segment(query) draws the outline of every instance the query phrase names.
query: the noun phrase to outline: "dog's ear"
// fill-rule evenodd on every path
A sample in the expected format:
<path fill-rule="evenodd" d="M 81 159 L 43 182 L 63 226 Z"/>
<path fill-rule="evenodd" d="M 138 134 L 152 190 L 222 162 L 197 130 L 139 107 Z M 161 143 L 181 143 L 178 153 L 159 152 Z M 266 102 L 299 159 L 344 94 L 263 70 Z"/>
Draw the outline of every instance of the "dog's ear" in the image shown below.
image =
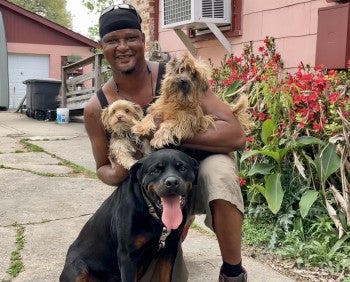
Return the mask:
<path fill-rule="evenodd" d="M 197 185 L 198 174 L 199 170 L 199 162 L 194 158 L 188 155 L 189 161 L 189 165 L 191 166 L 193 170 L 195 175 L 195 179 L 193 183 L 195 185 Z"/>
<path fill-rule="evenodd" d="M 142 169 L 143 163 L 143 159 L 139 159 L 135 164 L 131 166 L 130 171 L 129 170 L 130 177 L 133 181 L 138 180 L 136 181 L 141 182 Z"/>
<path fill-rule="evenodd" d="M 134 115 L 135 119 L 139 121 L 140 120 L 143 118 L 144 114 L 143 110 L 139 105 L 135 104 L 133 105 L 135 110 L 134 111 Z"/>
<path fill-rule="evenodd" d="M 178 59 L 175 57 L 174 57 L 167 63 L 166 68 L 166 73 L 168 73 L 175 70 L 177 63 L 178 63 Z"/>
<path fill-rule="evenodd" d="M 200 85 L 202 93 L 206 93 L 208 91 L 209 87 L 209 83 L 207 79 L 205 81 L 204 79 Z"/>
<path fill-rule="evenodd" d="M 207 66 L 203 63 L 199 61 L 196 61 L 195 64 L 196 75 L 198 79 L 199 83 L 200 91 L 201 89 L 202 93 L 206 93 L 208 90 L 210 86 L 209 85 L 209 70 Z"/>
<path fill-rule="evenodd" d="M 109 109 L 108 107 L 101 110 L 101 121 L 104 126 L 106 129 L 106 130 L 110 129 L 110 126 L 108 121 L 109 119 Z"/>

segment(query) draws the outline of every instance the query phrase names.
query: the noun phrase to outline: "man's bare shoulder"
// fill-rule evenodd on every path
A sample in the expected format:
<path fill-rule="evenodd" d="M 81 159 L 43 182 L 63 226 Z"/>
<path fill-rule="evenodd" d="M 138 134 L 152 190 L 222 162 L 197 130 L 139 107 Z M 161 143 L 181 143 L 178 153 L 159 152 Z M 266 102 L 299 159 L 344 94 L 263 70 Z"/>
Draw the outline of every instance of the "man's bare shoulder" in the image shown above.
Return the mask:
<path fill-rule="evenodd" d="M 101 106 L 96 94 L 94 94 L 89 100 L 84 107 L 84 118 L 93 118 L 95 119 L 100 117 L 101 113 Z"/>

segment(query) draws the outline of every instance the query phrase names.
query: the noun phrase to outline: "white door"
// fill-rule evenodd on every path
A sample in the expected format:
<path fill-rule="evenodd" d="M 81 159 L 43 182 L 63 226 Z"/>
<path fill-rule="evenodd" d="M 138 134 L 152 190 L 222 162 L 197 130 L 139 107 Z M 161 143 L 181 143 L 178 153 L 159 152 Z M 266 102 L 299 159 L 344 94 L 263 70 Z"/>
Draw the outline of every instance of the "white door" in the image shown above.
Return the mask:
<path fill-rule="evenodd" d="M 8 58 L 9 80 L 9 91 L 10 95 L 9 100 L 9 108 L 16 108 L 20 103 L 23 98 L 26 94 L 26 85 L 22 82 L 28 79 L 45 79 L 49 78 L 49 56 L 43 55 L 35 55 L 13 54 L 9 54 Z"/>

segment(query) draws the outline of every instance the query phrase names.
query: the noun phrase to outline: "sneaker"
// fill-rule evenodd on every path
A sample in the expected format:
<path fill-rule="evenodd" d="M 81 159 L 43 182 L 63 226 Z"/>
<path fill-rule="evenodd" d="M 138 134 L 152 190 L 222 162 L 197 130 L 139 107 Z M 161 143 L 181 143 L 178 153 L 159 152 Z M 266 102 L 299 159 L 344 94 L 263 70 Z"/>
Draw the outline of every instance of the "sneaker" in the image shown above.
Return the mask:
<path fill-rule="evenodd" d="M 247 282 L 247 273 L 245 269 L 243 267 L 242 269 L 242 273 L 239 275 L 235 277 L 229 277 L 224 274 L 220 271 L 219 280 L 217 281 L 222 282 Z"/>

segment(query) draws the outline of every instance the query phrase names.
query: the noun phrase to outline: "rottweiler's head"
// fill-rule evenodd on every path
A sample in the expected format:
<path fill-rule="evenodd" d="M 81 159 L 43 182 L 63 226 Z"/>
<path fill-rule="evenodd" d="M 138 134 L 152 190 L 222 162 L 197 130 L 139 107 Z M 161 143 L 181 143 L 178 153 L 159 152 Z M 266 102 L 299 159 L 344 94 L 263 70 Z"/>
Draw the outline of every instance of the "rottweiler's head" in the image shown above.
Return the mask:
<path fill-rule="evenodd" d="M 132 167 L 130 172 L 132 177 L 136 177 L 140 185 L 153 205 L 161 216 L 163 224 L 169 229 L 177 229 L 183 220 L 182 210 L 186 202 L 187 196 L 192 187 L 197 175 L 199 163 L 195 159 L 180 151 L 172 149 L 163 149 L 154 152 L 147 157 L 140 160 Z"/>

